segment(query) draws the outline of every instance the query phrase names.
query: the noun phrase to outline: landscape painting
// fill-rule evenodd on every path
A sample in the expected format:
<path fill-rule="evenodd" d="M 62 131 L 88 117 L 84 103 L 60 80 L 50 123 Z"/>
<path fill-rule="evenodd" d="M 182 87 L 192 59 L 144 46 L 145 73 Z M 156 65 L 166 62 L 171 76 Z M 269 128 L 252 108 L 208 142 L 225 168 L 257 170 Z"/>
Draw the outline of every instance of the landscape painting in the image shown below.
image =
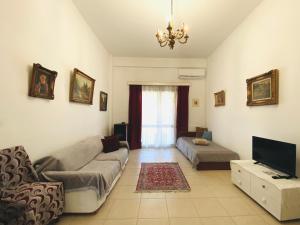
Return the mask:
<path fill-rule="evenodd" d="M 271 78 L 269 78 L 255 82 L 253 82 L 252 87 L 253 92 L 252 99 L 253 101 L 257 100 L 270 99 L 271 97 Z"/>
<path fill-rule="evenodd" d="M 279 88 L 279 70 L 275 69 L 261 75 L 248 79 L 247 80 L 247 105 L 250 106 L 254 106 L 271 105 L 278 104 L 278 96 L 279 96 L 278 92 Z"/>
<path fill-rule="evenodd" d="M 94 86 L 95 80 L 79 70 L 75 68 L 74 70 L 73 77 L 71 83 L 70 97 L 70 101 L 75 102 L 87 104 L 93 104 L 93 98 Z"/>

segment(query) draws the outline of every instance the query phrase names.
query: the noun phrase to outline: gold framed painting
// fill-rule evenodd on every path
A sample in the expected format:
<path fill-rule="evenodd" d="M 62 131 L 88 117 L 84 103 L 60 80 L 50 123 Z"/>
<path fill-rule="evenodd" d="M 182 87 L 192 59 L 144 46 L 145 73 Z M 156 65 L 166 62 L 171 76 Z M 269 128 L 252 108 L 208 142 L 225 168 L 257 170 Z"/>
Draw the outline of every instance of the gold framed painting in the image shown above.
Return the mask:
<path fill-rule="evenodd" d="M 29 95 L 29 96 L 34 97 L 43 98 L 53 100 L 54 98 L 54 90 L 55 80 L 57 76 L 57 72 L 48 69 L 39 64 L 33 64 L 33 69 L 30 86 Z"/>
<path fill-rule="evenodd" d="M 223 89 L 222 91 L 214 93 L 215 100 L 215 104 L 216 108 L 218 106 L 224 106 L 225 104 L 225 92 Z"/>
<path fill-rule="evenodd" d="M 192 98 L 192 107 L 199 107 L 199 99 L 198 98 L 194 98 L 193 100 Z"/>
<path fill-rule="evenodd" d="M 80 103 L 93 105 L 93 97 L 95 80 L 87 75 L 81 71 L 75 68 L 73 74 L 71 82 L 70 95 L 70 101 Z"/>
<path fill-rule="evenodd" d="M 279 70 L 276 69 L 252 78 L 246 80 L 247 84 L 247 106 L 254 106 L 271 105 L 278 104 L 279 90 Z"/>
<path fill-rule="evenodd" d="M 100 91 L 100 111 L 107 111 L 107 104 L 108 98 L 108 94 L 102 91 Z"/>

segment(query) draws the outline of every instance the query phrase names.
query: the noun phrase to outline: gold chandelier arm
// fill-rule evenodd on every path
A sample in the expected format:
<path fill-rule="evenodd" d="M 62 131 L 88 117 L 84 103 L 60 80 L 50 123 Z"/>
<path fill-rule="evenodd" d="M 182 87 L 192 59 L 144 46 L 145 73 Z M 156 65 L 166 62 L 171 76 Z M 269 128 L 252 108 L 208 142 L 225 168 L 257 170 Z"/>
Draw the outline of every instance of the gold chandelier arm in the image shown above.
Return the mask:
<path fill-rule="evenodd" d="M 179 39 L 178 40 L 179 43 L 183 44 L 187 43 L 187 41 L 189 37 L 190 36 L 186 35 L 183 37 L 184 39 L 185 40 Z"/>

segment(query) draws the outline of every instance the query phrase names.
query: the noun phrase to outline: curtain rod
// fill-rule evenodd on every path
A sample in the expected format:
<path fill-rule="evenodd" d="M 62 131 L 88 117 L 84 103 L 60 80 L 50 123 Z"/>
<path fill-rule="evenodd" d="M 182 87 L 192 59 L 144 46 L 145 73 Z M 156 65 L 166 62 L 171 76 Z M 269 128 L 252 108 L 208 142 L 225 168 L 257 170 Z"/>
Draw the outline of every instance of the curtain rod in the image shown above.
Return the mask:
<path fill-rule="evenodd" d="M 140 81 L 142 82 L 137 81 L 134 81 L 126 83 L 129 85 L 134 85 L 155 86 L 191 86 L 191 84 L 187 82 L 150 82 Z"/>

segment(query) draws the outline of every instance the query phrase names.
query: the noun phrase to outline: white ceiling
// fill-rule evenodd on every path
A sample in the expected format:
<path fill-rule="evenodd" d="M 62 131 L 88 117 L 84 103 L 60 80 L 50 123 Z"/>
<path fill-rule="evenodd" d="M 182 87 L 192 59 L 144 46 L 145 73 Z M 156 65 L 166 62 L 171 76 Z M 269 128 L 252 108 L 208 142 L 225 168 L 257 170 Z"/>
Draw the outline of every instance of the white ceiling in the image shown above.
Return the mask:
<path fill-rule="evenodd" d="M 78 9 L 104 45 L 114 56 L 141 57 L 205 57 L 209 55 L 235 28 L 262 0 L 174 0 L 174 11 L 175 25 L 179 25 L 183 22 L 188 25 L 190 38 L 187 44 L 184 45 L 176 44 L 174 50 L 171 50 L 167 47 L 161 48 L 157 42 L 155 35 L 157 28 L 164 30 L 167 25 L 167 19 L 170 13 L 170 0 L 73 0 Z"/>

